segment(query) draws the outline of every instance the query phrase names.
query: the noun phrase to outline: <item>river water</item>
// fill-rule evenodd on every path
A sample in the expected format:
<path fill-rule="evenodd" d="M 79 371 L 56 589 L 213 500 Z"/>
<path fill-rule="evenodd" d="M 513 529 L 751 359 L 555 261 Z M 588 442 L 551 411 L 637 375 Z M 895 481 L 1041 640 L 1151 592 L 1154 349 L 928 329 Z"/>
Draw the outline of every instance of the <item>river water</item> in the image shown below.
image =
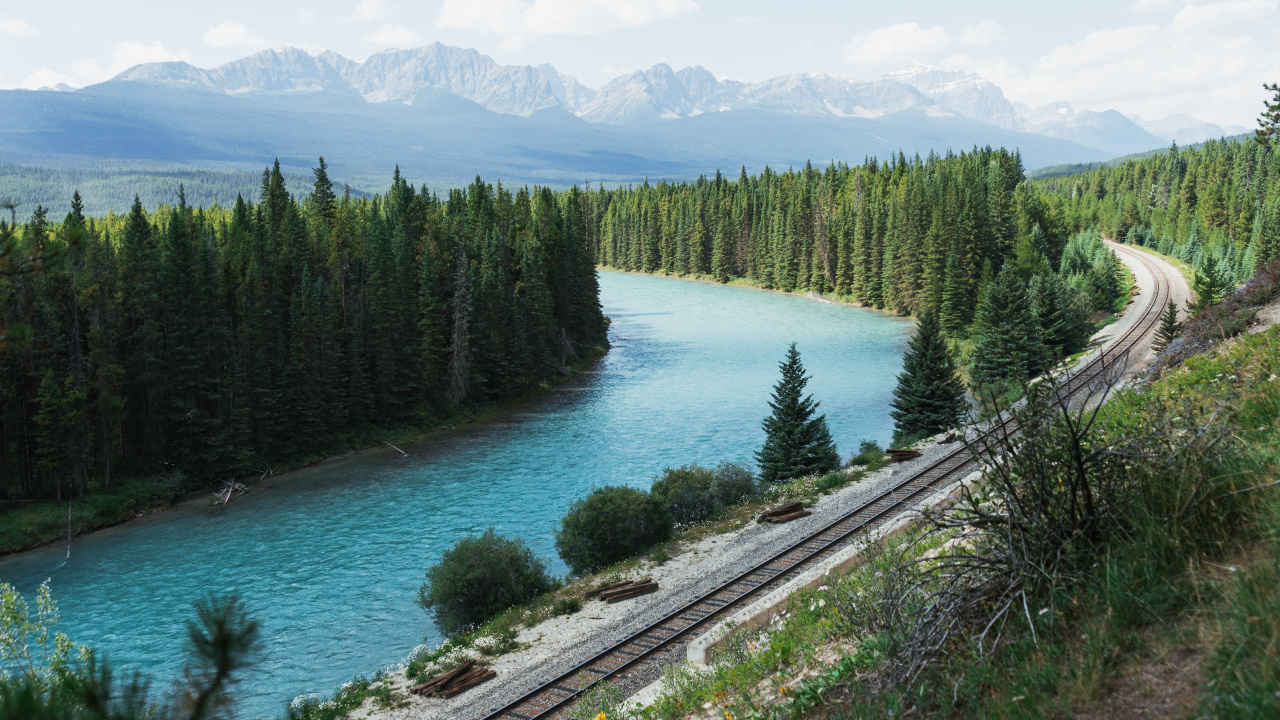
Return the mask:
<path fill-rule="evenodd" d="M 566 571 L 553 550 L 553 529 L 572 500 L 605 483 L 646 487 L 664 466 L 748 459 L 764 438 L 760 423 L 787 344 L 795 340 L 843 456 L 855 451 L 860 438 L 886 442 L 892 430 L 887 406 L 912 324 L 896 317 L 775 293 L 656 277 L 600 272 L 602 305 L 611 319 L 611 352 L 590 371 L 492 422 L 465 426 L 406 449 L 407 459 L 388 448 L 271 479 L 215 514 L 204 499 L 75 540 L 69 564 L 60 545 L 0 560 L 0 577 L 28 595 L 47 577 L 61 608 L 61 632 L 106 652 L 115 664 L 142 670 L 159 692 L 181 674 L 186 622 L 193 617 L 192 602 L 209 593 L 237 592 L 264 625 L 261 661 L 237 688 L 241 717 L 277 717 L 300 692 L 328 693 L 345 680 L 400 661 L 420 642 L 439 642 L 424 612 L 412 603 L 425 571 L 456 539 L 493 525 L 501 534 L 522 536 L 556 574 Z"/>

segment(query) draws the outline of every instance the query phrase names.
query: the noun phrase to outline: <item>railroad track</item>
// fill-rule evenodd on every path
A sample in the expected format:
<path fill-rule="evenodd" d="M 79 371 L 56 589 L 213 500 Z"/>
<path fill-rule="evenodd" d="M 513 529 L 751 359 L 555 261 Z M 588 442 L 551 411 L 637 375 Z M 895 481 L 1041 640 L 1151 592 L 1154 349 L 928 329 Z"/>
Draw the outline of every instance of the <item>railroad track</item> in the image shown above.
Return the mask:
<path fill-rule="evenodd" d="M 911 507 L 912 502 L 925 493 L 975 470 L 978 463 L 969 447 L 986 444 L 1017 430 L 1010 419 L 981 432 L 968 446 L 956 450 L 765 561 L 533 689 L 500 708 L 487 710 L 482 720 L 549 720 L 571 705 L 592 685 L 621 678 L 641 669 L 644 664 L 657 661 L 660 654 L 744 602 L 767 592 L 790 580 L 798 571 L 833 554 L 858 534 L 875 528 Z M 1155 327 L 1168 300 L 1169 288 L 1155 264 L 1141 252 L 1131 256 L 1151 271 L 1155 284 L 1149 305 L 1129 329 L 1063 382 L 1067 397 L 1108 378 L 1106 374 L 1125 360 L 1130 350 Z"/>

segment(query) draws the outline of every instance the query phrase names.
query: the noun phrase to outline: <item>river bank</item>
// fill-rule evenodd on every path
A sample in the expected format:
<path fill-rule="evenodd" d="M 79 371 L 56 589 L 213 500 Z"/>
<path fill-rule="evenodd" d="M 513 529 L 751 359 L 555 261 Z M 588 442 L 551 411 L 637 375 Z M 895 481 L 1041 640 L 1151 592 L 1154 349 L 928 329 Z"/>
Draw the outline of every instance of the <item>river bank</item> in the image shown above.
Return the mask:
<path fill-rule="evenodd" d="M 884 308 L 869 306 L 843 297 L 834 293 L 824 294 L 810 290 L 800 291 L 789 291 L 776 288 L 766 288 L 746 277 L 735 277 L 726 282 L 722 282 L 708 275 L 671 275 L 660 273 L 648 273 L 605 266 L 600 266 L 601 269 L 621 274 L 665 278 L 719 286 L 747 288 L 764 292 L 796 297 L 832 305 L 858 309 L 897 318 L 908 318 L 913 316 Z"/>
<path fill-rule="evenodd" d="M 190 484 L 180 473 L 168 473 L 153 477 L 131 477 L 118 481 L 112 491 L 93 490 L 68 504 L 58 501 L 42 501 L 0 512 L 0 558 L 50 545 L 65 543 L 95 532 L 155 514 L 176 506 L 201 503 L 224 486 L 222 482 Z M 609 352 L 607 345 L 568 367 L 571 374 L 547 377 L 539 390 L 509 401 L 477 407 L 469 407 L 424 423 L 387 427 L 368 427 L 355 430 L 339 439 L 341 449 L 319 456 L 307 456 L 291 460 L 279 467 L 236 478 L 237 482 L 250 489 L 262 484 L 285 479 L 289 474 L 376 452 L 400 453 L 399 446 L 426 442 L 457 430 L 459 425 L 465 426 L 494 421 L 527 405 L 597 364 Z"/>
<path fill-rule="evenodd" d="M 795 340 L 813 379 L 809 385 L 846 457 L 865 439 L 887 442 L 891 427 L 887 404 L 913 322 L 776 293 L 600 271 L 601 303 L 611 323 L 610 350 L 595 366 L 519 407 L 485 422 L 465 423 L 403 450 L 360 453 L 268 479 L 218 513 L 204 498 L 76 539 L 69 564 L 58 545 L 35 549 L 0 560 L 0 577 L 28 595 L 48 577 L 61 609 L 60 632 L 110 654 L 116 664 L 162 684 L 182 672 L 181 657 L 171 651 L 185 641 L 192 602 L 210 593 L 236 592 L 271 638 L 254 673 L 237 688 L 239 718 L 274 717 L 299 693 L 329 693 L 358 675 L 400 662 L 420 644 L 433 647 L 443 640 L 414 601 L 427 569 L 459 539 L 493 526 L 496 533 L 523 538 L 553 575 L 567 570 L 554 549 L 554 532 L 571 502 L 605 483 L 646 488 L 665 466 L 748 460 L 759 443 L 779 360 Z"/>

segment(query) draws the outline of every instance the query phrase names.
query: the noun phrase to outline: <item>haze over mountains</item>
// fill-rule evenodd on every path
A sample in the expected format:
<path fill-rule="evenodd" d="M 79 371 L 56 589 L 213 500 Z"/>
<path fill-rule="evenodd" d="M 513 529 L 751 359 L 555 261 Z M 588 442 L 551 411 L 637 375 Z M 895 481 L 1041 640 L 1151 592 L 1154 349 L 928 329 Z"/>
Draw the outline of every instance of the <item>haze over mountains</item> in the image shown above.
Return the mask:
<path fill-rule="evenodd" d="M 288 168 L 304 169 L 323 153 L 343 180 L 378 188 L 398 162 L 409 176 L 436 185 L 464 183 L 476 174 L 513 183 L 633 182 L 645 178 L 689 179 L 708 172 L 836 161 L 859 163 L 869 156 L 938 152 L 988 144 L 1020 148 L 1028 169 L 1050 164 L 1088 161 L 1243 132 L 1243 128 L 1222 128 L 1182 114 L 1151 121 L 1115 112 L 1076 111 L 1064 102 L 1033 108 L 1009 102 L 1000 88 L 978 76 L 915 64 L 866 82 L 813 73 L 784 75 L 753 83 L 721 79 L 702 66 L 674 70 L 665 63 L 621 76 L 595 90 L 549 65 L 505 66 L 476 51 L 436 43 L 421 48 L 382 51 L 359 63 L 332 52 L 313 56 L 299 49 L 267 50 L 209 70 L 178 61 L 134 66 L 109 81 L 72 92 L 0 91 L 0 161 L 66 169 L 92 167 L 259 167 L 277 155 Z"/>

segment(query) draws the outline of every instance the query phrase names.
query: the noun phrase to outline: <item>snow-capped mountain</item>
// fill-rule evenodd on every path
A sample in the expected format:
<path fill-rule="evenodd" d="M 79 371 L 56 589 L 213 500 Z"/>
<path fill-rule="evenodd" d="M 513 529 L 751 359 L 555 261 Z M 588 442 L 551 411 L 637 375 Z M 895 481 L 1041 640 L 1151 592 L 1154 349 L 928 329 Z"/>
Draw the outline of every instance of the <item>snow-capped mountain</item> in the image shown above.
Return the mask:
<path fill-rule="evenodd" d="M 422 48 L 377 52 L 361 64 L 329 51 L 315 57 L 295 48 L 263 51 L 213 69 L 202 69 L 183 62 L 154 63 L 135 66 L 115 77 L 113 82 L 143 82 L 199 88 L 228 94 L 324 91 L 359 94 L 368 102 L 412 102 L 420 93 L 445 91 L 472 101 L 494 112 L 526 116 L 548 107 L 559 107 L 592 122 L 618 123 L 687 117 L 707 113 L 756 108 L 782 112 L 843 117 L 876 117 L 913 108 L 937 117 L 962 116 L 1014 131 L 1020 129 L 1018 114 L 996 86 L 974 75 L 915 64 L 872 81 L 858 81 L 821 74 L 789 74 L 754 83 L 720 79 L 699 65 L 675 70 L 665 63 L 621 76 L 596 91 L 548 66 L 502 66 L 480 52 L 436 43 Z"/>
<path fill-rule="evenodd" d="M 1180 145 L 1188 145 L 1206 140 L 1237 135 L 1247 132 L 1248 128 L 1238 125 L 1221 126 L 1203 121 L 1186 114 L 1179 113 L 1153 120 L 1146 120 L 1138 115 L 1128 115 L 1130 119 L 1139 126 L 1168 143 L 1176 142 Z"/>
<path fill-rule="evenodd" d="M 329 51 L 315 57 L 299 49 L 267 50 L 209 70 L 178 62 L 137 65 L 109 82 L 153 83 L 237 95 L 260 93 L 329 92 L 361 97 L 369 103 L 414 103 L 447 94 L 463 98 L 495 113 L 528 117 L 541 110 L 559 109 L 592 123 L 625 124 L 684 119 L 709 113 L 754 110 L 819 118 L 876 118 L 912 110 L 933 118 L 965 118 L 1006 130 L 1060 138 L 1113 155 L 1157 148 L 1176 140 L 1183 145 L 1244 130 L 1236 127 L 1224 128 L 1181 114 L 1150 122 L 1113 111 L 1074 110 L 1066 101 L 1034 107 L 1011 103 L 998 86 L 974 74 L 913 64 L 867 82 L 814 73 L 788 74 L 753 83 L 718 78 L 701 65 L 676 70 L 664 63 L 617 77 L 596 91 L 549 65 L 502 65 L 478 51 L 435 43 L 421 48 L 382 51 L 359 63 Z"/>
<path fill-rule="evenodd" d="M 1028 132 L 1060 138 L 1120 155 L 1142 150 L 1156 149 L 1167 143 L 1163 139 L 1148 132 L 1117 111 L 1109 110 L 1100 112 L 1088 110 L 1076 111 L 1065 100 L 1034 107 L 1029 107 L 1020 103 L 1016 107 Z"/>

